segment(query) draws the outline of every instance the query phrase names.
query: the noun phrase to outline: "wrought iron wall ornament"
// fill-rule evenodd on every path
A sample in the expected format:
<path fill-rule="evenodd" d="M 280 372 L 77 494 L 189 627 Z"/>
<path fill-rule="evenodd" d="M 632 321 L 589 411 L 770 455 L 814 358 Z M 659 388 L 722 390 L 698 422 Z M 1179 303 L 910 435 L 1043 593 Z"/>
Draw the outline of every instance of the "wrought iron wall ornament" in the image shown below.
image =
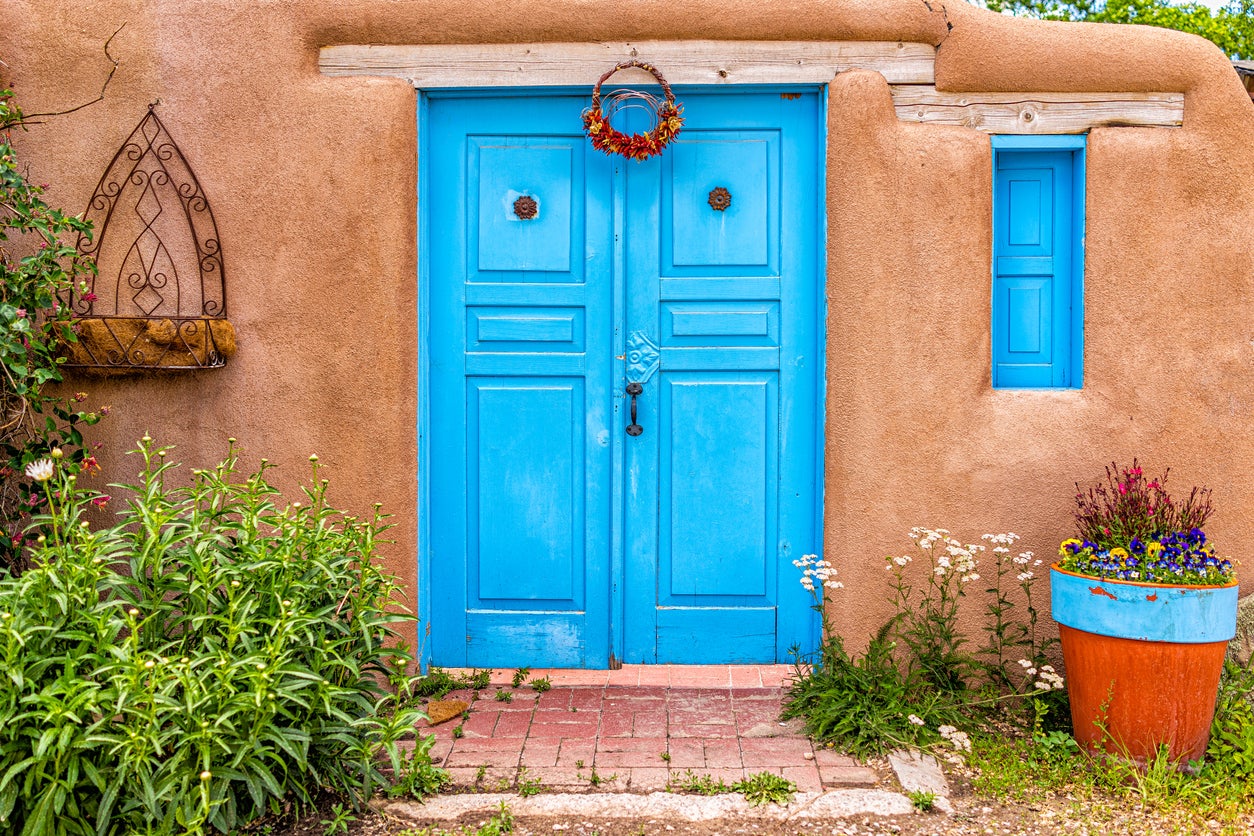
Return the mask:
<path fill-rule="evenodd" d="M 725 211 L 731 205 L 731 194 L 725 187 L 719 186 L 710 191 L 708 197 L 708 202 L 712 209 L 716 211 Z"/>
<path fill-rule="evenodd" d="M 513 210 L 516 216 L 522 220 L 530 220 L 536 217 L 538 212 L 538 203 L 534 198 L 528 195 L 522 195 L 515 200 L 513 204 Z"/>
<path fill-rule="evenodd" d="M 77 316 L 78 343 L 70 345 L 66 366 L 119 372 L 152 369 L 194 369 L 220 367 L 235 350 L 235 332 L 226 317 L 224 266 L 216 224 L 205 193 L 180 150 L 150 105 L 148 112 L 119 149 L 100 180 L 84 216 L 94 224 L 94 237 L 79 236 L 78 249 L 96 260 L 98 271 L 86 292 L 71 295 L 70 305 Z"/>

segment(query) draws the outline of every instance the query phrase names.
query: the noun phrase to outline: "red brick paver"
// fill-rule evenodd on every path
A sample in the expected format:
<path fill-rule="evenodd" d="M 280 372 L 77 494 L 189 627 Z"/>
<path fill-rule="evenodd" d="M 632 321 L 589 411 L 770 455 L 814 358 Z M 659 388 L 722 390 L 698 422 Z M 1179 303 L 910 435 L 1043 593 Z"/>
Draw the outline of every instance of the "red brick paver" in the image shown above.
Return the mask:
<path fill-rule="evenodd" d="M 789 777 L 804 792 L 816 792 L 827 786 L 874 784 L 878 776 L 848 756 L 813 746 L 796 721 L 785 724 L 779 720 L 790 666 L 661 666 L 626 666 L 618 670 L 535 670 L 531 680 L 547 677 L 552 689 L 539 694 L 530 687 L 512 688 L 513 670 L 493 670 L 490 686 L 474 701 L 471 691 L 449 695 L 470 702 L 469 718 L 418 731 L 437 735 L 431 754 L 436 763 L 448 769 L 456 785 L 493 790 L 517 786 L 520 779 L 540 782 L 541 787 L 560 790 L 654 791 L 689 778 L 688 772 L 730 784 L 763 770 Z M 494 699 L 497 689 L 514 693 L 510 703 Z"/>

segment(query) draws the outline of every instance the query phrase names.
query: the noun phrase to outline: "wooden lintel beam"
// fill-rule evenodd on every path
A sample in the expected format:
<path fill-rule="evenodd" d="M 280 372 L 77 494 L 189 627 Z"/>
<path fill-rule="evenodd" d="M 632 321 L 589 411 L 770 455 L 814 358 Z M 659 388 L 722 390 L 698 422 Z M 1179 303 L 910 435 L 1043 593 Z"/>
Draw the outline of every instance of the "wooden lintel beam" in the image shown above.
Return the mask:
<path fill-rule="evenodd" d="M 997 134 L 1079 134 L 1097 127 L 1127 126 L 1140 127 L 1179 127 L 1183 121 L 1184 93 L 955 93 L 939 92 L 932 86 L 896 85 L 891 88 L 897 116 L 904 121 L 962 126 Z"/>
<path fill-rule="evenodd" d="M 630 42 L 445 45 L 340 45 L 321 48 L 319 59 L 321 73 L 331 76 L 385 76 L 405 78 L 421 89 L 486 86 L 589 86 L 615 62 L 637 58 L 655 64 L 671 84 L 826 84 L 842 71 L 858 68 L 874 70 L 894 84 L 933 84 L 935 48 L 928 44 L 908 42 L 642 41 Z M 637 83 L 651 78 L 640 70 L 620 76 L 625 83 Z"/>

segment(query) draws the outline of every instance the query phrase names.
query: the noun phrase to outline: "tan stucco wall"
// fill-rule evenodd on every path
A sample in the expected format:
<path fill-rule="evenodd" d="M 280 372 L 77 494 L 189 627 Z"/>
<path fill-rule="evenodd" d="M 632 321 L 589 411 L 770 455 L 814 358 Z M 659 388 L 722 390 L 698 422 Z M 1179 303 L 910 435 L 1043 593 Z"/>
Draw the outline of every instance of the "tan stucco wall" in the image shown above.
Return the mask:
<path fill-rule="evenodd" d="M 1095 479 L 1110 459 L 1172 467 L 1175 486 L 1205 481 L 1216 490 L 1212 537 L 1254 571 L 1251 411 L 1254 407 L 1254 225 L 1254 107 L 1220 50 L 1199 39 L 1162 30 L 1013 21 L 959 3 L 724 0 L 668 0 L 350 1 L 109 0 L 70 5 L 52 0 L 8 0 L 0 9 L 0 55 L 27 111 L 59 110 L 95 97 L 107 68 L 100 45 L 122 23 L 111 52 L 122 62 L 104 102 L 36 127 L 21 139 L 21 153 L 56 204 L 82 208 L 113 153 L 153 99 L 212 202 L 225 252 L 229 313 L 239 335 L 239 353 L 224 370 L 174 377 L 79 383 L 115 413 L 94 431 L 107 478 L 127 478 L 135 466 L 121 455 L 145 430 L 178 447 L 179 458 L 198 465 L 217 459 L 228 436 L 277 463 L 280 483 L 298 483 L 312 451 L 327 465 L 336 503 L 362 512 L 376 499 L 397 516 L 390 568 L 415 583 L 417 351 L 415 93 L 403 80 L 322 78 L 317 71 L 318 47 L 340 43 L 444 43 L 682 39 L 908 40 L 938 44 L 937 87 L 957 91 L 1181 91 L 1187 94 L 1183 129 L 1095 129 L 1088 149 L 1084 389 L 1077 392 L 993 392 L 989 372 L 990 151 L 988 137 L 973 130 L 898 123 L 883 78 L 869 71 L 844 73 L 830 85 L 828 184 L 829 330 L 825 538 L 847 586 L 833 607 L 835 625 L 856 639 L 883 619 L 884 553 L 901 551 L 911 525 L 944 525 L 965 538 L 1012 529 L 1044 557 L 1069 530 L 1072 482 Z"/>

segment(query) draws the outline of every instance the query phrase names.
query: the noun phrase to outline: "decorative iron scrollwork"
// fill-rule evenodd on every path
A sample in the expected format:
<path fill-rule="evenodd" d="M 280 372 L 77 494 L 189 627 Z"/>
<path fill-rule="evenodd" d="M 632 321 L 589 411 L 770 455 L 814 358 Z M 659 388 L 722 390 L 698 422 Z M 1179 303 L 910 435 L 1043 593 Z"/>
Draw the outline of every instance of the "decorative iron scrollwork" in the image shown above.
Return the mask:
<path fill-rule="evenodd" d="M 530 220 L 536 217 L 538 213 L 538 203 L 534 198 L 528 195 L 522 195 L 515 200 L 513 204 L 513 210 L 515 215 L 522 220 Z"/>
<path fill-rule="evenodd" d="M 719 186 L 710 191 L 708 197 L 708 202 L 713 210 L 721 212 L 729 208 L 731 201 L 731 194 L 725 187 Z"/>
<path fill-rule="evenodd" d="M 224 264 L 216 225 L 205 192 L 152 106 L 115 155 L 98 184 L 84 216 L 95 226 L 94 237 L 79 236 L 78 249 L 95 259 L 98 271 L 87 292 L 71 294 L 70 305 L 80 318 L 76 326 L 80 341 L 70 346 L 66 366 L 124 371 L 150 369 L 197 369 L 223 366 L 235 349 L 234 331 L 226 316 Z"/>

